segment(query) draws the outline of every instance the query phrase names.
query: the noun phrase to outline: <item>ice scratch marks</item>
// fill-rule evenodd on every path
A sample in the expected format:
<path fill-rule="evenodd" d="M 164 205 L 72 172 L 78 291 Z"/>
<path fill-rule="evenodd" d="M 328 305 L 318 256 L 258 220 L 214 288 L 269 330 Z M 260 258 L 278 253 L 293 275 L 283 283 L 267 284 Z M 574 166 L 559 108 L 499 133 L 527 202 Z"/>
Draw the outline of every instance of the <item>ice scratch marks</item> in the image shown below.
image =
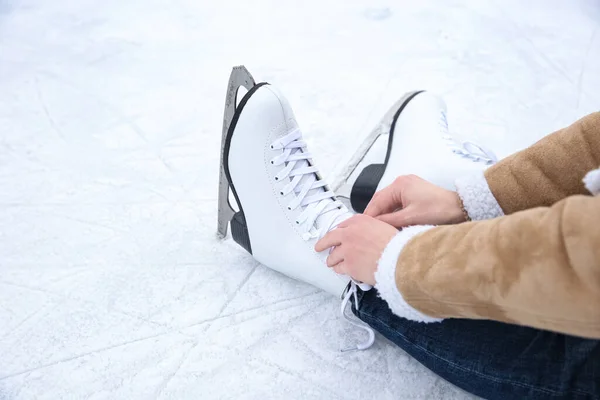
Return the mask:
<path fill-rule="evenodd" d="M 193 346 L 185 353 L 181 357 L 173 371 L 166 376 L 163 381 L 158 388 L 154 397 L 158 399 L 169 384 L 181 369 L 182 367 L 189 357 L 194 349 L 198 346 L 199 342 L 198 340 L 194 340 Z"/>
<path fill-rule="evenodd" d="M 43 71 L 42 74 L 46 77 L 77 91 L 81 94 L 94 101 L 116 116 L 119 122 L 129 127 L 142 141 L 146 146 L 147 150 L 159 160 L 170 173 L 174 172 L 172 167 L 164 158 L 160 153 L 159 148 L 149 140 L 143 129 L 135 122 L 135 119 L 125 114 L 116 106 L 97 95 L 84 88 L 57 74 L 47 71 Z"/>
<path fill-rule="evenodd" d="M 316 297 L 324 292 L 319 291 L 291 298 L 284 299 L 267 304 L 254 307 L 231 313 L 227 313 L 211 318 L 205 320 L 198 323 L 181 328 L 184 329 L 192 328 L 195 326 L 206 324 L 204 331 L 208 330 L 211 326 L 210 323 L 227 318 L 234 317 L 248 313 L 251 313 L 263 308 L 272 308 L 276 311 L 283 311 L 295 308 L 302 304 L 295 301 L 305 299 L 312 297 Z M 244 320 L 245 322 L 258 317 L 252 317 Z M 278 307 L 283 304 L 284 306 Z"/>
<path fill-rule="evenodd" d="M 197 325 L 205 325 L 201 336 L 206 337 L 205 332 L 212 327 L 214 322 L 226 319 L 232 319 L 239 315 L 251 315 L 243 320 L 243 324 L 265 315 L 261 313 L 255 314 L 258 309 L 265 308 L 265 312 L 281 312 L 295 307 L 304 306 L 303 302 L 295 301 L 314 296 L 321 291 L 275 302 L 268 305 L 245 310 L 228 314 L 223 314 L 224 311 L 231 302 L 254 273 L 259 264 L 257 264 L 242 280 L 234 292 L 226 301 L 216 317 L 203 321 L 200 323 L 181 328 L 179 332 L 185 335 L 190 335 L 182 331 Z M 168 375 L 158 389 L 155 397 L 159 398 L 168 385 L 182 368 L 188 359 L 198 356 L 198 347 L 201 343 L 199 339 L 195 339 L 194 345 L 188 350 L 186 356 L 182 358 L 173 372 Z M 244 353 L 252 354 L 246 348 L 244 352 L 237 352 L 233 359 L 244 358 L 249 358 Z M 280 332 L 282 328 L 273 330 L 266 335 L 270 337 Z M 261 343 L 268 339 L 264 338 L 259 339 L 259 343 L 254 343 L 251 347 L 257 346 Z M 232 320 L 234 326 L 242 322 Z M 282 303 L 289 303 L 282 307 L 277 306 Z M 306 310 L 302 312 L 303 316 L 311 310 Z M 207 349 L 201 348 L 201 352 Z M 295 320 L 302 317 L 301 316 L 292 320 Z"/>
<path fill-rule="evenodd" d="M 120 343 L 104 347 L 91 351 L 69 357 L 64 358 L 53 362 L 41 365 L 31 368 L 0 376 L 0 381 L 9 378 L 53 366 L 62 363 L 70 361 L 86 356 L 92 355 L 125 346 L 131 344 L 167 335 L 172 332 L 162 332 L 154 335 L 147 336 L 133 340 Z"/>
<path fill-rule="evenodd" d="M 66 141 L 65 136 L 54 120 L 44 100 L 39 84 L 39 80 L 38 76 L 34 76 L 34 84 L 38 100 L 42 108 L 52 130 L 64 141 Z"/>
<path fill-rule="evenodd" d="M 281 365 L 271 362 L 263 358 L 257 359 L 257 361 L 266 366 L 272 368 L 276 370 L 280 373 L 288 375 L 293 377 L 303 382 L 309 384 L 306 386 L 312 386 L 317 388 L 328 395 L 327 399 L 352 399 L 353 394 L 341 391 L 340 393 L 336 393 L 326 386 L 318 382 L 314 379 L 310 379 L 290 369 L 286 368 Z M 343 392 L 344 396 L 340 396 Z"/>
<path fill-rule="evenodd" d="M 506 22 L 511 24 L 515 28 L 516 38 L 522 39 L 534 53 L 542 62 L 541 63 L 533 57 L 528 54 L 524 54 L 532 63 L 536 63 L 541 67 L 546 65 L 572 85 L 578 89 L 578 93 L 577 107 L 579 105 L 582 94 L 592 96 L 590 92 L 586 90 L 582 83 L 582 79 L 589 56 L 590 52 L 593 46 L 598 28 L 597 25 L 593 32 L 584 57 L 582 66 L 578 79 L 569 75 L 571 71 L 562 67 L 559 60 L 552 54 L 547 54 L 547 51 L 539 47 L 531 33 L 531 30 L 517 22 L 507 14 L 502 5 L 496 4 L 496 9 L 499 14 L 503 16 Z"/>
<path fill-rule="evenodd" d="M 0 339 L 4 340 L 3 339 L 10 335 L 24 325 L 29 321 L 40 314 L 48 309 L 48 305 L 47 304 L 32 313 L 28 315 L 4 333 Z"/>
<path fill-rule="evenodd" d="M 246 276 L 240 282 L 235 289 L 227 298 L 221 307 L 216 316 L 215 320 L 220 318 L 225 310 L 231 302 L 235 299 L 239 292 L 249 280 L 259 266 L 259 263 L 255 261 L 253 266 Z M 209 325 L 205 328 L 208 329 Z"/>
<path fill-rule="evenodd" d="M 582 87 L 583 82 L 584 74 L 587 69 L 587 66 L 591 50 L 596 39 L 599 28 L 597 25 L 590 38 L 582 64 L 577 84 L 578 90 L 577 104 L 577 108 L 579 108 L 581 100 L 583 89 L 583 85 Z"/>
<path fill-rule="evenodd" d="M 186 352 L 187 355 L 192 354 L 192 350 L 200 345 L 198 338 L 198 333 L 188 332 L 184 331 L 198 325 L 206 324 L 208 329 L 215 321 L 229 319 L 226 325 L 236 325 L 240 322 L 234 319 L 239 315 L 244 315 L 243 322 L 246 323 L 260 317 L 273 312 L 279 313 L 286 310 L 306 306 L 306 301 L 296 301 L 306 298 L 317 296 L 311 303 L 316 300 L 319 304 L 329 300 L 329 297 L 324 299 L 320 296 L 321 292 L 301 296 L 296 299 L 289 299 L 280 301 L 260 308 L 265 308 L 264 313 L 257 313 L 255 309 L 242 311 L 234 313 L 221 315 L 210 320 L 171 329 L 164 325 L 114 309 L 110 309 L 110 313 L 120 315 L 137 320 L 147 322 L 165 329 L 150 335 L 145 335 L 135 339 L 113 344 L 65 357 L 28 368 L 23 369 L 0 376 L 0 381 L 20 375 L 47 368 L 59 364 L 75 360 L 80 358 L 105 352 L 141 342 L 174 334 L 193 339 L 193 344 Z M 260 339 L 258 343 L 254 343 L 253 347 L 258 346 L 266 341 L 270 337 L 279 333 L 284 329 L 288 329 L 290 324 L 310 312 L 313 307 L 308 307 L 301 311 L 301 315 L 290 320 L 284 326 L 279 329 L 274 330 L 265 337 Z M 62 303 L 57 301 L 52 308 L 45 307 L 43 311 L 49 312 L 53 309 L 57 309 Z M 185 361 L 185 359 L 181 359 L 181 364 L 171 375 L 170 379 L 172 379 Z M 81 301 L 80 304 L 92 304 L 86 301 Z M 165 380 L 164 387 L 169 383 Z M 283 307 L 279 307 L 280 303 Z"/>

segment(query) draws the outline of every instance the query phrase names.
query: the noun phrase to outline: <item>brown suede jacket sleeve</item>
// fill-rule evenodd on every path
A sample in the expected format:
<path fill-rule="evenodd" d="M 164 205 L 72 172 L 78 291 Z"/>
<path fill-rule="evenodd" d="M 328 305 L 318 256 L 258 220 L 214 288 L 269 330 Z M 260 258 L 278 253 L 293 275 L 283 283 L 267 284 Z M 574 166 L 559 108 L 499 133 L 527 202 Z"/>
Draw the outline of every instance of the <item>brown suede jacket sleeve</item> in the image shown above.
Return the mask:
<path fill-rule="evenodd" d="M 582 178 L 587 172 L 600 167 L 600 111 L 589 115 L 569 126 L 545 137 L 527 149 L 505 158 L 485 172 L 485 178 L 495 198 L 506 215 L 519 211 L 542 206 L 549 206 L 571 195 L 588 194 L 582 182 Z"/>
<path fill-rule="evenodd" d="M 412 239 L 402 250 L 396 266 L 396 284 L 406 302 L 425 315 L 441 318 L 457 318 L 488 319 L 524 325 L 587 337 L 600 338 L 600 223 L 600 197 L 584 196 L 572 196 L 548 208 L 538 208 L 495 219 L 434 228 Z"/>
<path fill-rule="evenodd" d="M 495 219 L 434 228 L 414 237 L 404 246 L 396 263 L 395 276 L 396 285 L 406 303 L 427 316 L 442 318 L 492 319 L 592 338 L 600 338 L 600 196 L 592 197 L 581 182 L 585 174 L 600 165 L 600 113 L 595 113 L 543 139 L 531 147 L 500 162 L 485 173 L 491 191 L 506 215 Z"/>

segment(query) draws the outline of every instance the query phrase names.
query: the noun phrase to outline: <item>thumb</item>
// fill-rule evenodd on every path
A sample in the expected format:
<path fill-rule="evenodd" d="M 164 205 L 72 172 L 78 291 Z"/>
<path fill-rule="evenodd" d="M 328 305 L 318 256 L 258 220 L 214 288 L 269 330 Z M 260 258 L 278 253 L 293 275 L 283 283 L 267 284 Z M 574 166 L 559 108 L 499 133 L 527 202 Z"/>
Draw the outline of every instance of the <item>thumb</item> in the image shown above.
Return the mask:
<path fill-rule="evenodd" d="M 380 215 L 376 217 L 379 220 L 393 226 L 397 228 L 401 228 L 413 225 L 415 225 L 415 215 L 413 207 L 408 206 L 408 207 L 394 212 Z"/>
<path fill-rule="evenodd" d="M 400 196 L 392 186 L 388 186 L 375 194 L 367 206 L 363 213 L 366 215 L 373 217 L 377 217 L 383 214 L 391 213 L 401 207 L 402 207 L 402 202 Z"/>

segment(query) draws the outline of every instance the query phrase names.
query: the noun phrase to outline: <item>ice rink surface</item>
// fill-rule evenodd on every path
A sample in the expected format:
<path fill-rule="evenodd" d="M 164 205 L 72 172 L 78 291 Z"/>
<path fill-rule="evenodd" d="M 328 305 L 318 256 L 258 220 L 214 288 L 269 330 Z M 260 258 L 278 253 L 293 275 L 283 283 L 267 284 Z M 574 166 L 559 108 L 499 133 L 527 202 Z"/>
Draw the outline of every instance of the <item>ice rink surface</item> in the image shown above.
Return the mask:
<path fill-rule="evenodd" d="M 504 156 L 600 107 L 600 4 L 595 1 L 507 1 L 257 0 L 251 1 L 143 0 L 0 0 L 0 399 L 461 399 L 470 397 L 439 378 L 380 337 L 369 351 L 340 354 L 337 349 L 361 333 L 345 324 L 338 313 L 339 301 L 309 286 L 285 278 L 260 265 L 232 241 L 216 239 L 218 166 L 223 104 L 231 66 L 244 63 L 257 80 L 275 83 L 289 98 L 320 169 L 330 181 L 340 165 L 398 96 L 411 89 L 430 89 L 443 95 L 448 104 L 451 131 L 475 139 Z"/>

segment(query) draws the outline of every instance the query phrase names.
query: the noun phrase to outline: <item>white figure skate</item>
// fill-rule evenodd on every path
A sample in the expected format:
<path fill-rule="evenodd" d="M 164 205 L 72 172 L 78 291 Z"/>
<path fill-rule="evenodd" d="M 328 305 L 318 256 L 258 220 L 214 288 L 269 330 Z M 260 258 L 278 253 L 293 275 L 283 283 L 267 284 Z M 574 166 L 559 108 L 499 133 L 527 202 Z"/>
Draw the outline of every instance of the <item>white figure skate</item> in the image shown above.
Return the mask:
<path fill-rule="evenodd" d="M 351 215 L 322 179 L 313 163 L 291 108 L 286 99 L 273 87 L 266 83 L 256 84 L 244 66 L 233 69 L 227 94 L 222 142 L 218 232 L 224 238 L 230 222 L 233 239 L 264 265 L 288 276 L 311 284 L 337 296 L 343 297 L 342 313 L 346 318 L 345 307 L 356 291 L 356 284 L 368 291 L 369 286 L 353 282 L 348 277 L 339 275 L 325 265 L 328 252 L 316 253 L 314 247 L 316 241 Z M 368 348 L 374 342 L 374 333 L 367 326 L 358 325 L 368 331 L 369 337 L 366 343 L 358 345 L 356 349 Z M 249 90 L 236 107 L 237 90 L 242 86 Z M 229 188 L 234 196 L 240 211 L 235 212 L 229 201 Z"/>
<path fill-rule="evenodd" d="M 397 176 L 411 174 L 416 175 L 446 189 L 455 190 L 454 180 L 458 177 L 481 171 L 498 160 L 493 152 L 472 142 L 459 142 L 450 135 L 446 116 L 446 105 L 440 97 L 425 91 L 408 92 L 392 107 L 352 158 L 333 186 L 340 197 L 348 197 L 355 212 L 363 212 L 373 196 L 375 192 L 391 184 Z M 383 150 L 381 139 L 385 139 L 387 135 L 387 146 Z M 379 158 L 380 162 L 370 163 L 368 159 Z"/>

